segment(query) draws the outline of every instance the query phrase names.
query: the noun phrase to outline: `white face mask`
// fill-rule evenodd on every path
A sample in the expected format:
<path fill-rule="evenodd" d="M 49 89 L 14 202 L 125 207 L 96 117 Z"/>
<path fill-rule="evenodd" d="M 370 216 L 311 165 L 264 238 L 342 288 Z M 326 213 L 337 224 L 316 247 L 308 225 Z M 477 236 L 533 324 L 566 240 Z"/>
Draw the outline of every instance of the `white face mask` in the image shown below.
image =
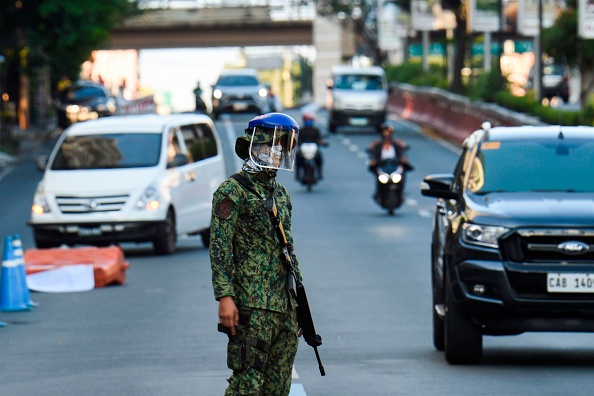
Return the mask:
<path fill-rule="evenodd" d="M 261 167 L 271 169 L 293 171 L 293 167 L 296 154 L 297 135 L 298 131 L 288 131 L 278 128 L 266 132 L 270 139 L 268 143 L 260 143 L 254 142 L 254 138 L 256 131 L 255 127 L 252 136 L 252 141 L 250 144 L 249 153 L 251 161 Z"/>

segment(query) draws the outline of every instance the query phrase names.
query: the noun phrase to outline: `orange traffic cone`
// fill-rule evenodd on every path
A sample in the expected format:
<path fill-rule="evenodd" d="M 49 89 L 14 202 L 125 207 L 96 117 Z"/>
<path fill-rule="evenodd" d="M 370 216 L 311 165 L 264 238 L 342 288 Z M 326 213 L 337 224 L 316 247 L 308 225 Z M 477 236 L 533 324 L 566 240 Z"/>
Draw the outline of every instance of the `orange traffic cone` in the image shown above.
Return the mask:
<path fill-rule="evenodd" d="M 23 291 L 23 285 L 18 267 L 18 263 L 14 256 L 12 241 L 12 237 L 8 236 L 5 239 L 2 267 L 0 274 L 0 311 L 22 311 L 30 309 L 25 302 Z"/>
<path fill-rule="evenodd" d="M 17 265 L 19 272 L 20 278 L 22 282 L 23 297 L 26 304 L 30 307 L 35 307 L 39 305 L 39 304 L 32 301 L 31 298 L 29 289 L 27 285 L 26 272 L 24 260 L 24 254 L 22 246 L 22 242 L 19 234 L 14 234 L 12 243 L 14 256 L 17 261 Z"/>

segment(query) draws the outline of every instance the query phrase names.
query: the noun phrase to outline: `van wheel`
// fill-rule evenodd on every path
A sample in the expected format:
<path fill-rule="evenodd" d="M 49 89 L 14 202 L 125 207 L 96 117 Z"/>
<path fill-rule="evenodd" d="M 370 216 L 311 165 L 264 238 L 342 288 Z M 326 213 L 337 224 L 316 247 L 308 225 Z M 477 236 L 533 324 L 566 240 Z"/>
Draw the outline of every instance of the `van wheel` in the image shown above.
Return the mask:
<path fill-rule="evenodd" d="M 201 232 L 201 238 L 203 243 L 206 248 L 209 248 L 210 244 L 210 229 Z"/>
<path fill-rule="evenodd" d="M 165 255 L 174 253 L 176 248 L 177 236 L 176 231 L 175 218 L 173 210 L 169 210 L 167 217 L 163 223 L 158 226 L 157 236 L 153 241 L 153 246 L 155 254 L 161 255 Z"/>

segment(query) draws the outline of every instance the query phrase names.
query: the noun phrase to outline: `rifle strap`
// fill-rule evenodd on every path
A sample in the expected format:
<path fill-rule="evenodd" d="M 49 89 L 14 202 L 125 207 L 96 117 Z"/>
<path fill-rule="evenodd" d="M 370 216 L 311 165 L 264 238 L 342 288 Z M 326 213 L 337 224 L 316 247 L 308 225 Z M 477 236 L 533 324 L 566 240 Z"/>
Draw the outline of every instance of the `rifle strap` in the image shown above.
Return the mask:
<path fill-rule="evenodd" d="M 284 231 L 278 215 L 273 197 L 265 198 L 260 195 L 256 190 L 251 180 L 239 173 L 229 176 L 234 179 L 245 188 L 257 196 L 264 204 L 276 233 L 282 250 L 287 249 L 287 253 L 290 248 Z M 294 277 L 298 283 L 298 278 L 294 275 L 295 270 L 292 261 L 289 260 L 290 268 L 287 268 L 289 275 Z"/>

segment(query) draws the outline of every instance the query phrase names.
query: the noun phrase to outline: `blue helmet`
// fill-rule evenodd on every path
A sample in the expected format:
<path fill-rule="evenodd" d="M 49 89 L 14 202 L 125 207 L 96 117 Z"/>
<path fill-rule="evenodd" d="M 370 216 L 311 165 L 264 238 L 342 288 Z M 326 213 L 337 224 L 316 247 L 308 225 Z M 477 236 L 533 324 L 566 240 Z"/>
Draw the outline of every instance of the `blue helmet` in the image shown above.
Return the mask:
<path fill-rule="evenodd" d="M 256 117 L 249 121 L 248 128 L 246 129 L 246 133 L 252 133 L 253 128 L 256 127 L 263 129 L 280 129 L 282 130 L 299 132 L 299 126 L 297 122 L 291 117 L 286 114 L 282 113 L 268 113 Z"/>
<path fill-rule="evenodd" d="M 236 142 L 235 149 L 237 155 L 244 160 L 250 159 L 259 166 L 263 168 L 272 169 L 276 170 L 280 169 L 292 171 L 296 154 L 297 146 L 297 139 L 299 131 L 299 124 L 291 117 L 282 113 L 269 113 L 255 117 L 249 121 L 248 126 L 245 131 L 245 135 L 239 137 Z"/>

